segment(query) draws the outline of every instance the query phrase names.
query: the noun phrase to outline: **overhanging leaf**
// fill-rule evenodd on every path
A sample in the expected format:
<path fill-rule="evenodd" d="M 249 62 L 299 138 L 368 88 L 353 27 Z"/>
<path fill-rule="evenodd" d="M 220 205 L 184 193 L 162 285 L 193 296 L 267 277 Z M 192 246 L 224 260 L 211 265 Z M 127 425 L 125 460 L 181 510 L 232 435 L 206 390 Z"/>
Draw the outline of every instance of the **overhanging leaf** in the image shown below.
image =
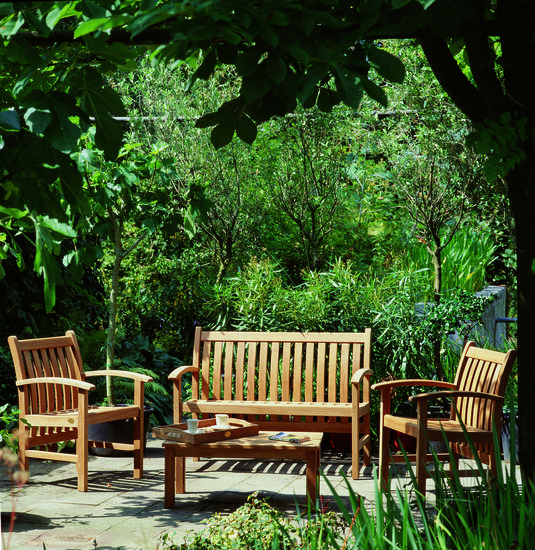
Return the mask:
<path fill-rule="evenodd" d="M 212 130 L 211 135 L 211 141 L 213 145 L 217 148 L 223 147 L 232 141 L 234 133 L 236 127 L 236 123 L 235 119 L 231 118 L 227 118 L 221 122 Z"/>
<path fill-rule="evenodd" d="M 385 107 L 387 106 L 388 102 L 386 94 L 383 89 L 376 84 L 372 81 L 368 79 L 362 79 L 362 84 L 368 96 L 379 103 Z"/>
<path fill-rule="evenodd" d="M 404 81 L 405 73 L 405 68 L 402 62 L 395 56 L 384 50 L 374 46 L 370 46 L 367 53 L 370 64 L 379 74 L 391 82 L 401 83 Z"/>
<path fill-rule="evenodd" d="M 364 93 L 361 76 L 349 71 L 343 67 L 335 67 L 335 82 L 337 91 L 342 101 L 347 105 L 357 110 Z"/>
<path fill-rule="evenodd" d="M 257 126 L 248 116 L 244 114 L 240 118 L 236 127 L 236 132 L 238 137 L 244 142 L 249 144 L 253 144 L 256 138 L 257 134 Z"/>
<path fill-rule="evenodd" d="M 46 129 L 52 120 L 52 115 L 49 109 L 38 109 L 34 107 L 30 107 L 24 114 L 24 118 L 31 132 L 38 135 L 42 134 Z"/>
<path fill-rule="evenodd" d="M 107 24 L 110 18 L 105 18 L 100 18 L 90 19 L 82 23 L 75 29 L 74 36 L 75 39 L 81 37 L 85 35 L 93 32 L 97 30 L 101 27 Z"/>
<path fill-rule="evenodd" d="M 95 144 L 99 148 L 103 150 L 105 155 L 108 160 L 115 160 L 119 153 L 121 146 L 123 135 L 123 131 L 120 123 L 107 115 L 101 115 L 96 124 Z"/>
<path fill-rule="evenodd" d="M 305 103 L 315 90 L 318 83 L 327 73 L 328 68 L 326 64 L 321 64 L 317 63 L 308 68 L 305 76 L 298 91 L 298 98 L 301 103 Z"/>
<path fill-rule="evenodd" d="M 0 128 L 9 131 L 17 131 L 21 129 L 21 128 L 18 116 L 16 112 L 12 110 L 7 110 L 0 112 Z"/>
<path fill-rule="evenodd" d="M 285 61 L 277 53 L 271 52 L 268 57 L 267 62 L 267 73 L 272 80 L 276 83 L 279 84 L 284 81 L 287 73 L 287 67 Z"/>

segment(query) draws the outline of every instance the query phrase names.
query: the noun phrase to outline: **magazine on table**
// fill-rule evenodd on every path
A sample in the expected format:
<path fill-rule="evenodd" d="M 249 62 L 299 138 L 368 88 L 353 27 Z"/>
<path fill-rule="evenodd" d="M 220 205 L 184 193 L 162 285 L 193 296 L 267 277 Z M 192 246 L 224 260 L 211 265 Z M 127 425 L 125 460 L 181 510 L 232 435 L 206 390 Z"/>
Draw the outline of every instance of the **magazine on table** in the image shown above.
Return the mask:
<path fill-rule="evenodd" d="M 310 437 L 305 435 L 286 432 L 279 432 L 279 433 L 269 436 L 270 440 L 280 441 L 294 443 L 299 443 L 304 442 L 310 440 Z"/>

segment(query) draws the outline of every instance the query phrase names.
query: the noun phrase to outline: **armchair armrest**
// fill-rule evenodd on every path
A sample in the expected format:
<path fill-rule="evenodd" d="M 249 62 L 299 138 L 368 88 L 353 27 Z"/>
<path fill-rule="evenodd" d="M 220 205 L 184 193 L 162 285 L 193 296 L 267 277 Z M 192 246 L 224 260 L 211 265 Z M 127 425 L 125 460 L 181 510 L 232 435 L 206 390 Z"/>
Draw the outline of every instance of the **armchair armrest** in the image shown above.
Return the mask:
<path fill-rule="evenodd" d="M 188 372 L 198 372 L 199 370 L 198 368 L 193 366 L 187 365 L 188 366 L 185 365 L 178 367 L 171 372 L 168 376 L 168 379 L 173 380 L 177 380 L 184 374 Z"/>
<path fill-rule="evenodd" d="M 144 383 L 153 381 L 153 377 L 144 374 L 127 371 L 117 370 L 99 370 L 95 371 L 89 371 L 84 373 L 86 377 L 103 376 L 123 377 L 126 378 L 142 382 Z"/>
<path fill-rule="evenodd" d="M 455 389 L 456 385 L 452 383 L 444 381 L 436 380 L 414 379 L 408 379 L 404 380 L 397 380 L 380 382 L 372 385 L 372 389 L 376 390 L 393 389 L 398 387 L 415 386 L 424 386 L 442 388 L 448 388 Z"/>
<path fill-rule="evenodd" d="M 452 390 L 454 391 L 445 391 L 431 392 L 410 396 L 408 401 L 419 403 L 419 402 L 428 401 L 432 399 L 438 399 L 447 397 L 458 398 L 467 397 L 493 400 L 499 402 L 504 402 L 504 396 L 482 392 Z"/>
<path fill-rule="evenodd" d="M 42 383 L 55 384 L 69 386 L 78 388 L 87 391 L 92 390 L 96 387 L 92 384 L 84 381 L 73 379 L 57 377 L 38 377 L 36 378 L 20 380 L 16 381 L 16 386 L 22 386 Z"/>

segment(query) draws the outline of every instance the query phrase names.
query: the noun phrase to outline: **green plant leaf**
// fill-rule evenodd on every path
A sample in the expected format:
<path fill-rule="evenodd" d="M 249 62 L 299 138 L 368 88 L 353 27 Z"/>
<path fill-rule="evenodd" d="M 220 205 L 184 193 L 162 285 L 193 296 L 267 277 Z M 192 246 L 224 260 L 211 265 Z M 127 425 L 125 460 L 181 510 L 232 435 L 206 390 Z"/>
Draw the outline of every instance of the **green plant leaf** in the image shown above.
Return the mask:
<path fill-rule="evenodd" d="M 388 105 L 388 100 L 385 91 L 379 86 L 372 81 L 366 78 L 362 79 L 362 84 L 368 96 L 379 103 L 385 107 Z"/>
<path fill-rule="evenodd" d="M 71 153 L 76 147 L 81 135 L 81 131 L 79 127 L 70 120 L 70 115 L 60 97 L 51 98 L 52 111 L 53 115 L 51 120 L 44 131 L 44 136 L 55 148 L 63 153 Z"/>
<path fill-rule="evenodd" d="M 7 110 L 0 112 L 0 128 L 9 131 L 17 131 L 21 129 L 21 128 L 18 116 L 16 112 L 12 110 Z"/>
<path fill-rule="evenodd" d="M 279 84 L 284 81 L 287 73 L 287 67 L 285 62 L 277 53 L 271 52 L 268 57 L 267 62 L 267 73 L 272 80 L 276 83 Z"/>
<path fill-rule="evenodd" d="M 335 78 L 336 88 L 342 101 L 349 106 L 357 110 L 364 93 L 364 90 L 361 76 L 349 71 L 343 67 L 335 67 L 336 73 Z"/>
<path fill-rule="evenodd" d="M 24 114 L 24 118 L 31 132 L 35 134 L 39 135 L 43 134 L 46 129 L 52 121 L 52 115 L 50 109 L 39 109 L 34 107 L 30 107 Z"/>
<path fill-rule="evenodd" d="M 301 103 L 305 103 L 315 90 L 318 83 L 327 73 L 327 65 L 325 64 L 316 63 L 311 67 L 308 68 L 305 76 L 302 80 L 301 85 L 298 91 L 298 98 Z"/>
<path fill-rule="evenodd" d="M 405 77 L 405 68 L 401 60 L 392 54 L 384 50 L 371 45 L 366 52 L 371 66 L 382 76 L 391 82 L 402 83 Z"/>
<path fill-rule="evenodd" d="M 205 128 L 213 126 L 217 124 L 221 119 L 221 114 L 218 112 L 214 112 L 212 113 L 208 113 L 200 117 L 195 123 L 195 128 Z"/>
<path fill-rule="evenodd" d="M 75 30 L 74 35 L 74 39 L 79 38 L 85 35 L 93 32 L 97 30 L 101 27 L 105 25 L 109 22 L 109 18 L 105 17 L 101 18 L 90 19 L 80 24 Z"/>
<path fill-rule="evenodd" d="M 253 144 L 256 138 L 257 134 L 257 127 L 255 123 L 244 113 L 240 118 L 236 127 L 236 132 L 238 137 L 244 142 L 249 144 Z"/>
<path fill-rule="evenodd" d="M 220 122 L 217 126 L 215 126 L 211 133 L 211 141 L 213 145 L 217 148 L 223 147 L 232 141 L 234 133 L 236 126 L 236 122 L 234 118 L 228 117 Z"/>

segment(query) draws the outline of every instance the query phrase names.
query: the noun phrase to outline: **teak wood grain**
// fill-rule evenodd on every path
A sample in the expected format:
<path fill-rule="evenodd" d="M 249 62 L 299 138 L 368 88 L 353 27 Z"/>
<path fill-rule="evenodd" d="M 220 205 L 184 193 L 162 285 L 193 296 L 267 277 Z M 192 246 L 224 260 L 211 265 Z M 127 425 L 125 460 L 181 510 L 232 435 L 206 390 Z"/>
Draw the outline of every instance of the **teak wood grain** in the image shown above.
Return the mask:
<path fill-rule="evenodd" d="M 358 480 L 360 451 L 366 465 L 370 465 L 370 414 L 369 397 L 371 369 L 371 329 L 358 333 L 245 332 L 223 331 L 204 331 L 198 326 L 195 332 L 192 365 L 179 367 L 169 375 L 174 387 L 174 422 L 179 424 L 185 412 L 192 413 L 194 417 L 205 417 L 218 413 L 226 413 L 258 424 L 261 430 L 352 433 L 353 478 Z M 183 402 L 181 378 L 187 373 L 192 373 L 192 398 Z"/>
<path fill-rule="evenodd" d="M 510 350 L 506 353 L 476 347 L 473 342 L 468 342 L 462 352 L 455 378 L 454 383 L 432 380 L 403 380 L 384 382 L 373 385 L 372 389 L 381 391 L 380 420 L 380 469 L 384 489 L 388 488 L 389 463 L 391 459 L 389 449 L 390 431 L 394 430 L 400 433 L 416 439 L 416 454 L 409 455 L 409 459 L 416 464 L 416 475 L 419 491 L 425 495 L 426 481 L 430 475 L 425 465 L 434 459 L 427 451 L 428 441 L 444 441 L 444 436 L 449 443 L 456 467 L 461 457 L 474 458 L 467 442 L 463 427 L 467 431 L 481 462 L 488 465 L 491 471 L 495 474 L 497 465 L 493 439 L 493 426 L 500 433 L 503 403 L 507 384 L 516 356 L 516 350 Z M 395 389 L 403 386 L 430 387 L 440 390 L 414 395 L 409 399 L 417 405 L 417 418 L 412 418 L 395 416 L 391 414 L 393 396 Z M 451 398 L 451 409 L 449 419 L 436 419 L 428 418 L 428 404 L 431 399 Z M 438 456 L 443 460 L 450 460 L 450 453 L 443 453 Z M 399 462 L 406 460 L 403 456 L 393 456 L 392 461 Z M 474 475 L 474 471 L 459 472 L 465 475 Z"/>
<path fill-rule="evenodd" d="M 134 451 L 134 479 L 143 477 L 144 384 L 153 379 L 149 376 L 116 370 L 84 372 L 78 341 L 73 331 L 67 331 L 65 336 L 20 340 L 15 336 L 9 336 L 8 341 L 15 367 L 20 412 L 19 431 L 19 461 L 21 469 L 28 471 L 30 458 L 75 462 L 78 474 L 78 491 L 88 491 L 88 446 Z M 134 379 L 134 404 L 130 406 L 110 407 L 89 406 L 88 392 L 95 387 L 86 378 L 107 375 Z M 130 418 L 134 420 L 134 444 L 88 441 L 88 425 Z M 76 440 L 76 451 L 74 455 L 56 452 L 48 447 L 70 440 Z"/>

